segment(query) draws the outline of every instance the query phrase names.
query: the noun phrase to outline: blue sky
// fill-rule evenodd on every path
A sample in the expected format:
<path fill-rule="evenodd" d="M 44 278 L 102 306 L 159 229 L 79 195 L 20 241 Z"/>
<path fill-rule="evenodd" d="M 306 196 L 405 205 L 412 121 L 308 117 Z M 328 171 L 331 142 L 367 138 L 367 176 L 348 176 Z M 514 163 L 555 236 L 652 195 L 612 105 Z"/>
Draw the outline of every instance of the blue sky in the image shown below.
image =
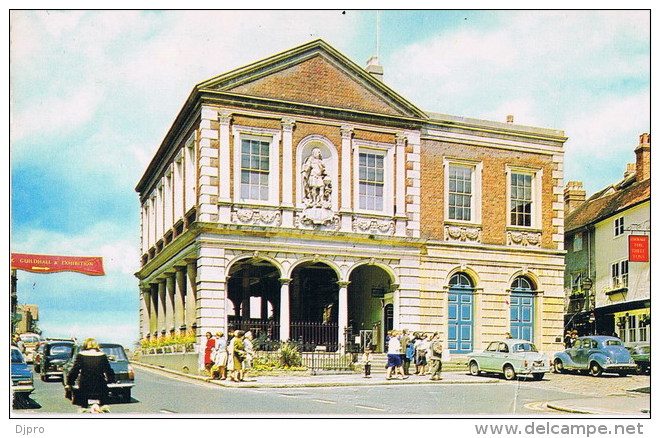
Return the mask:
<path fill-rule="evenodd" d="M 138 287 L 134 273 L 139 268 L 139 204 L 134 188 L 193 86 L 209 78 L 321 37 L 362 67 L 378 48 L 386 84 L 417 106 L 428 111 L 505 122 L 507 114 L 514 114 L 516 123 L 564 130 L 569 139 L 565 147 L 565 181 L 582 180 L 589 195 L 622 177 L 627 162 L 633 162 L 639 133 L 650 132 L 650 15 L 648 11 L 383 11 L 380 15 L 380 39 L 376 44 L 376 11 L 14 11 L 10 16 L 10 252 L 104 257 L 106 277 L 92 277 L 71 273 L 43 275 L 19 271 L 19 302 L 40 305 L 40 326 L 49 336 L 93 336 L 132 345 L 138 335 Z"/>

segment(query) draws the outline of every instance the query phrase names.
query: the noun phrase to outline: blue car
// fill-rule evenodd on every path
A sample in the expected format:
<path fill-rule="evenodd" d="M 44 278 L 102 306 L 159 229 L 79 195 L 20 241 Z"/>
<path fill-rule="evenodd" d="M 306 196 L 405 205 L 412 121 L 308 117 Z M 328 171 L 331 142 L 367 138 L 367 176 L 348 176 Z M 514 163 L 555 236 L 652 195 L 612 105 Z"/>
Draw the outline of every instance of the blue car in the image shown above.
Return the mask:
<path fill-rule="evenodd" d="M 11 372 L 12 392 L 15 398 L 20 398 L 18 397 L 26 398 L 34 391 L 33 376 L 32 372 L 27 364 L 23 355 L 17 347 L 12 346 L 10 352 Z"/>
<path fill-rule="evenodd" d="M 607 336 L 584 336 L 576 339 L 571 347 L 554 355 L 553 365 L 556 373 L 562 373 L 568 371 L 578 371 L 591 374 L 593 376 L 599 376 L 603 373 L 617 373 L 623 377 L 636 371 L 636 364 L 630 353 L 619 338 Z"/>

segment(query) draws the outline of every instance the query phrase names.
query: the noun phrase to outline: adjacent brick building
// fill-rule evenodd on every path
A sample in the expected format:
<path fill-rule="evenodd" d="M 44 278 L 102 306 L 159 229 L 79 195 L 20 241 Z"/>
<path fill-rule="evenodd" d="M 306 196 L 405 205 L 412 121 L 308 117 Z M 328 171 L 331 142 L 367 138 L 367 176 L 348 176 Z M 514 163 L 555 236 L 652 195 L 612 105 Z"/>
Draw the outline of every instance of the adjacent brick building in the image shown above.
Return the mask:
<path fill-rule="evenodd" d="M 140 279 L 142 336 L 155 336 L 194 328 L 198 334 L 235 327 L 250 328 L 271 338 L 302 340 L 310 349 L 320 344 L 332 350 L 356 342 L 382 349 L 387 328 L 442 332 L 454 353 L 466 353 L 507 332 L 536 341 L 543 349 L 558 349 L 563 326 L 563 153 L 564 133 L 560 131 L 425 112 L 395 93 L 382 80 L 382 69 L 372 61 L 364 70 L 320 39 L 208 80 L 195 86 L 136 188 L 142 207 L 142 267 L 136 275 Z"/>

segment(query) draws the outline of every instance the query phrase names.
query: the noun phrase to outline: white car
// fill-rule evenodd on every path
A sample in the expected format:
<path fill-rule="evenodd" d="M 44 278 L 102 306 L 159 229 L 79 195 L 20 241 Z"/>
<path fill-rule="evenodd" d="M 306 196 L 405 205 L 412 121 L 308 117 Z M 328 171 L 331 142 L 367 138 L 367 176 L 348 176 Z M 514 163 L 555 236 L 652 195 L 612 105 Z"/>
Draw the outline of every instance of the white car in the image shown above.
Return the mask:
<path fill-rule="evenodd" d="M 469 371 L 472 375 L 476 376 L 483 372 L 489 372 L 501 374 L 508 380 L 512 380 L 518 376 L 530 376 L 537 380 L 542 380 L 545 373 L 551 372 L 551 363 L 549 358 L 544 354 L 539 352 L 533 343 L 520 339 L 504 339 L 502 340 L 492 341 L 483 352 L 477 352 L 468 355 L 468 365 Z"/>

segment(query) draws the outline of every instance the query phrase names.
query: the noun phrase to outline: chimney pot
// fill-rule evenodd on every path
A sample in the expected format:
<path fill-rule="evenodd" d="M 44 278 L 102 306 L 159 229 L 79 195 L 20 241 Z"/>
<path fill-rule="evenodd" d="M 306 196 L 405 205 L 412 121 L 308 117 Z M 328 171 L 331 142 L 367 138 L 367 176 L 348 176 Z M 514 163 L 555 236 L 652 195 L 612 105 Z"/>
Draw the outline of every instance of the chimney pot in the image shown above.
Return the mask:
<path fill-rule="evenodd" d="M 507 115 L 506 121 L 510 124 L 514 123 L 514 115 Z"/>

